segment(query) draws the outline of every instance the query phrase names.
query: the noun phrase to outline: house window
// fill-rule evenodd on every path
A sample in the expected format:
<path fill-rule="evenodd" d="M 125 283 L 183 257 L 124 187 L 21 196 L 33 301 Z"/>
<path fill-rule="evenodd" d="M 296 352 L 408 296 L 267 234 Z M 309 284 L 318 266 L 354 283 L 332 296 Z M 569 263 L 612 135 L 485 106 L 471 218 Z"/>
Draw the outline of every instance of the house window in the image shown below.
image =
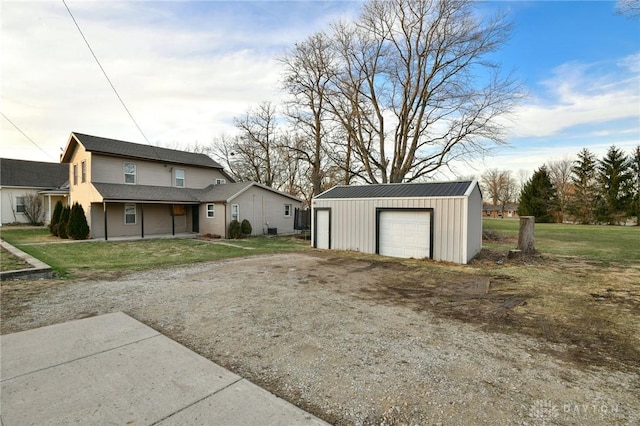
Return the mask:
<path fill-rule="evenodd" d="M 25 213 L 26 208 L 25 205 L 25 197 L 23 196 L 19 196 L 17 197 L 16 198 L 16 212 L 19 213 Z"/>
<path fill-rule="evenodd" d="M 217 180 L 216 178 L 216 185 L 223 184 L 227 183 L 226 182 L 226 181 L 227 180 L 218 178 Z"/>
<path fill-rule="evenodd" d="M 82 161 L 81 164 L 81 182 L 84 183 L 86 182 L 86 161 Z"/>
<path fill-rule="evenodd" d="M 284 216 L 286 217 L 290 217 L 291 215 L 291 204 L 285 204 L 284 207 Z"/>
<path fill-rule="evenodd" d="M 207 218 L 215 218 L 215 205 L 213 204 L 207 204 L 206 206 Z"/>
<path fill-rule="evenodd" d="M 136 208 L 136 204 L 125 204 L 124 213 L 124 218 L 125 224 L 130 225 L 135 225 L 136 223 L 136 214 L 137 210 Z"/>
<path fill-rule="evenodd" d="M 185 170 L 181 169 L 175 169 L 175 186 L 178 187 L 184 187 L 185 185 Z"/>
<path fill-rule="evenodd" d="M 77 164 L 74 164 L 73 167 L 73 184 L 76 185 L 78 184 L 78 169 Z"/>
<path fill-rule="evenodd" d="M 231 220 L 234 220 L 239 221 L 239 205 L 237 204 L 232 204 L 231 207 Z"/>
<path fill-rule="evenodd" d="M 124 182 L 127 184 L 135 184 L 136 182 L 136 164 L 134 163 L 124 163 Z"/>

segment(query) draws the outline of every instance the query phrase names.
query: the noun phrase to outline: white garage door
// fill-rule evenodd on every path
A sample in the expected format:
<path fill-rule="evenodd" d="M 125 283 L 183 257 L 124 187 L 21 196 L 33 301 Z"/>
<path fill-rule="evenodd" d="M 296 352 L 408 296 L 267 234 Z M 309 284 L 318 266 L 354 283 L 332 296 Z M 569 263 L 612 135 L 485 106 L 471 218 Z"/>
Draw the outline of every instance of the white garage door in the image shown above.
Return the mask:
<path fill-rule="evenodd" d="M 430 212 L 422 210 L 382 210 L 379 215 L 379 254 L 392 257 L 411 258 L 421 259 L 429 257 L 430 249 Z"/>

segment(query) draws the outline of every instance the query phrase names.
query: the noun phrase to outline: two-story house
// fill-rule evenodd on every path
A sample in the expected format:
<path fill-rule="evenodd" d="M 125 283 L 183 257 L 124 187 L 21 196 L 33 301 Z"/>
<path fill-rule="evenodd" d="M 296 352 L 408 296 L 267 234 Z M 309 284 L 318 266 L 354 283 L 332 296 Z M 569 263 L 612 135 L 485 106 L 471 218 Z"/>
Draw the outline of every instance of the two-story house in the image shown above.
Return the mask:
<path fill-rule="evenodd" d="M 295 197 L 254 182 L 235 183 L 225 172 L 222 166 L 206 155 L 93 136 L 73 132 L 61 157 L 61 162 L 69 164 L 70 203 L 77 202 L 83 206 L 91 231 L 91 238 L 105 238 L 120 236 L 142 236 L 183 233 L 215 234 L 226 237 L 230 221 L 249 219 L 255 236 L 277 229 L 278 233 L 293 233 L 293 210 L 300 207 L 302 201 Z"/>

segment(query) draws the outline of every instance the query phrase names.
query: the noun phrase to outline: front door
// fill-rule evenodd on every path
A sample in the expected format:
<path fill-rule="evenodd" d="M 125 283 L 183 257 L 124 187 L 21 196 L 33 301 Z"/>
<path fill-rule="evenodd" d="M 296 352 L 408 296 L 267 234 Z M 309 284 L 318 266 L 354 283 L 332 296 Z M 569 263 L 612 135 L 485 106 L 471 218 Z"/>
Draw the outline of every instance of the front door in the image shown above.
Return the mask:
<path fill-rule="evenodd" d="M 330 228 L 331 224 L 330 211 L 329 209 L 316 209 L 315 212 L 316 216 L 315 217 L 314 242 L 316 248 L 325 249 L 330 249 Z"/>
<path fill-rule="evenodd" d="M 192 232 L 197 233 L 199 233 L 199 206 L 195 205 L 193 205 L 191 211 L 192 209 Z"/>

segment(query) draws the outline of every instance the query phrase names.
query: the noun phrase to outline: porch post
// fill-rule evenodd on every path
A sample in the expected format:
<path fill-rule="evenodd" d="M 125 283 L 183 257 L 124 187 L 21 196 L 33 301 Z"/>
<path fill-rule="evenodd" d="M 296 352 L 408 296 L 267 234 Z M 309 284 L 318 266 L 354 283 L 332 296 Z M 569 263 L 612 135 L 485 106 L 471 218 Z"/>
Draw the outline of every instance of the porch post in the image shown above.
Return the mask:
<path fill-rule="evenodd" d="M 107 205 L 106 201 L 103 201 L 103 206 L 104 226 L 104 237 L 105 241 L 108 240 L 108 233 L 107 228 L 108 230 L 107 221 Z"/>
<path fill-rule="evenodd" d="M 51 200 L 51 194 L 47 194 L 48 200 L 48 209 L 47 218 L 50 225 L 52 217 Z"/>
<path fill-rule="evenodd" d="M 175 235 L 175 214 L 174 205 L 172 204 L 170 205 L 171 209 L 172 225 L 172 235 L 176 236 Z"/>
<path fill-rule="evenodd" d="M 141 203 L 141 238 L 144 238 L 144 205 L 145 204 Z"/>

